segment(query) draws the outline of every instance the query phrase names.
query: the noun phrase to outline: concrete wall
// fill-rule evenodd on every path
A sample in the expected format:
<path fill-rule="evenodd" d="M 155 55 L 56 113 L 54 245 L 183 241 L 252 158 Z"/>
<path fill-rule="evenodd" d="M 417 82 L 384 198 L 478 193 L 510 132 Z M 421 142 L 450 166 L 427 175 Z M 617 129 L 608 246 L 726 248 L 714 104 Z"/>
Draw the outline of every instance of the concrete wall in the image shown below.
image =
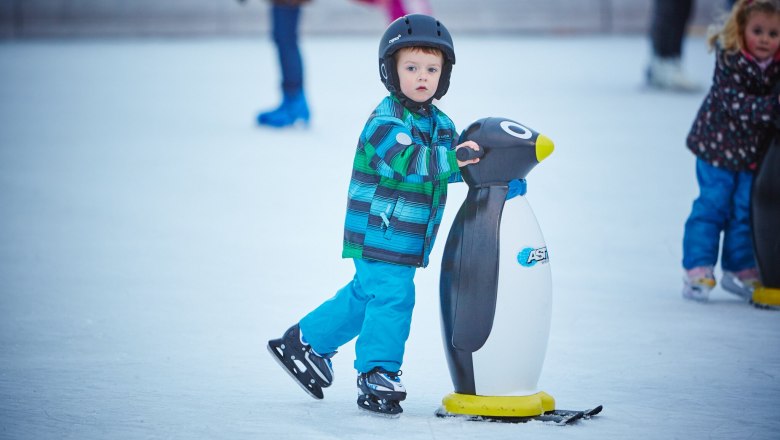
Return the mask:
<path fill-rule="evenodd" d="M 254 35 L 267 32 L 269 25 L 267 0 L 248 0 L 242 5 L 236 0 L 0 0 L 0 38 L 106 36 Z M 643 33 L 647 28 L 653 0 L 429 0 L 434 12 L 453 32 L 488 33 Z M 387 25 L 382 10 L 349 0 L 315 0 L 304 9 L 301 31 L 306 34 L 373 33 Z M 704 29 L 722 9 L 725 0 L 697 0 L 692 26 L 697 31 Z"/>

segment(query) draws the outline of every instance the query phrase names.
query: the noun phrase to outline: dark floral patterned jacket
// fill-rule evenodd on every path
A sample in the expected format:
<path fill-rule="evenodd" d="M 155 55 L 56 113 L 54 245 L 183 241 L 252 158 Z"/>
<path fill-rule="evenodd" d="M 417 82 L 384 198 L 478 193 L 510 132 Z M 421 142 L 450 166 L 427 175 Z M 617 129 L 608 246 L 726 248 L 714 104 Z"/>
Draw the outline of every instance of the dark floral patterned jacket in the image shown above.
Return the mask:
<path fill-rule="evenodd" d="M 780 61 L 777 57 L 763 72 L 758 63 L 747 53 L 728 54 L 718 48 L 716 54 L 716 64 L 712 86 L 700 108 L 687 138 L 687 147 L 699 158 L 717 167 L 721 167 L 734 171 L 755 171 L 759 161 L 766 149 L 774 132 L 773 121 L 780 113 L 780 105 L 777 94 L 772 90 L 780 77 Z"/>

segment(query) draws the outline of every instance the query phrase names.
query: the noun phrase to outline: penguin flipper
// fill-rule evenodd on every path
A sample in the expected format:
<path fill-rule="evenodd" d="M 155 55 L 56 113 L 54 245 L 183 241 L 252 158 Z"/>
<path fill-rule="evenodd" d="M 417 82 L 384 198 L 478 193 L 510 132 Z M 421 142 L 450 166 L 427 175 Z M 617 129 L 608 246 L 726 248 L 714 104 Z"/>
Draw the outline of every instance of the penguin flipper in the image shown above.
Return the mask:
<path fill-rule="evenodd" d="M 453 282 L 457 283 L 452 333 L 452 344 L 456 349 L 472 352 L 479 350 L 487 340 L 492 329 L 497 297 L 499 266 L 499 235 L 501 216 L 508 189 L 504 185 L 482 188 L 471 188 L 464 203 L 463 230 L 461 257 L 457 275 Z"/>

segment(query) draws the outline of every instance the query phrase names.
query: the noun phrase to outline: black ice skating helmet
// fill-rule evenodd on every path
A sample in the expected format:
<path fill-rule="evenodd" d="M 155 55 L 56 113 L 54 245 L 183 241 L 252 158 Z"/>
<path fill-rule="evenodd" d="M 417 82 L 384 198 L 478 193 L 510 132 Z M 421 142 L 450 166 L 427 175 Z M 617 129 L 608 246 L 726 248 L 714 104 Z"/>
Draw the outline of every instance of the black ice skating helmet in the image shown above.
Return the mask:
<path fill-rule="evenodd" d="M 397 73 L 394 55 L 401 48 L 413 46 L 421 46 L 437 48 L 442 51 L 444 58 L 441 75 L 437 89 L 434 95 L 434 99 L 439 99 L 445 95 L 449 86 L 452 67 L 455 62 L 455 55 L 453 42 L 450 34 L 446 27 L 433 17 L 422 14 L 410 14 L 397 19 L 388 26 L 380 42 L 379 49 L 379 65 L 380 79 L 388 90 L 392 93 L 400 92 L 400 83 Z"/>

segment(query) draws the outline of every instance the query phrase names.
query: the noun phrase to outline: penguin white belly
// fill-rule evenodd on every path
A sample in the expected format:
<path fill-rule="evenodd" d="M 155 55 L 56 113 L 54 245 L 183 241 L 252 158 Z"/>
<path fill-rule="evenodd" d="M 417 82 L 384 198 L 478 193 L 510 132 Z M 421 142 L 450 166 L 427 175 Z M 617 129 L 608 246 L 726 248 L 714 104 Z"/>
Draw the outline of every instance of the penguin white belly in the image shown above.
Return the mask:
<path fill-rule="evenodd" d="M 473 354 L 476 394 L 483 396 L 530 395 L 537 392 L 537 384 L 545 358 L 550 328 L 552 304 L 552 281 L 546 245 L 534 213 L 525 197 L 518 196 L 507 201 L 503 210 L 500 231 L 500 245 L 499 272 L 496 309 L 493 326 L 485 345 Z"/>

